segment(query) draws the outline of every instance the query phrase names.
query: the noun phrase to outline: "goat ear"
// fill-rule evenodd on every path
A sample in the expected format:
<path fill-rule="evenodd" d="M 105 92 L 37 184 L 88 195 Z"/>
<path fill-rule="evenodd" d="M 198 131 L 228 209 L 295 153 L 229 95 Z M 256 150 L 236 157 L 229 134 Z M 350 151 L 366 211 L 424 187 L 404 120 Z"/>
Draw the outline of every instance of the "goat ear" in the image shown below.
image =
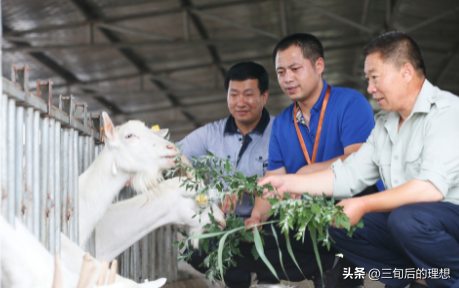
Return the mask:
<path fill-rule="evenodd" d="M 116 142 L 115 128 L 110 118 L 106 112 L 103 112 L 102 115 L 104 122 L 104 136 L 106 144 L 111 145 L 113 146 Z"/>
<path fill-rule="evenodd" d="M 154 130 L 154 133 L 161 137 L 163 137 L 163 138 L 168 134 L 169 130 L 167 129 L 161 129 L 159 130 Z"/>

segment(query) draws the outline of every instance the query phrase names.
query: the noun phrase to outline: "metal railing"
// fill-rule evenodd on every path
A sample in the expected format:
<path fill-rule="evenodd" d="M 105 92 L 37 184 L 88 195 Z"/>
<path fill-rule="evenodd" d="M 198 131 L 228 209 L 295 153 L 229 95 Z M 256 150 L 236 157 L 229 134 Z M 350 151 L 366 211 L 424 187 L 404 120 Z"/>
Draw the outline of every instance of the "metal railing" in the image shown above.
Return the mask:
<path fill-rule="evenodd" d="M 147 280 L 152 280 L 163 277 L 172 282 L 179 280 L 177 259 L 178 255 L 178 250 L 172 245 L 177 239 L 178 228 L 174 225 L 166 225 L 155 230 L 150 233 L 120 254 L 117 258 L 119 265 L 119 272 L 121 276 L 129 278 L 139 283 Z M 125 187 L 118 196 L 118 202 L 136 196 L 135 192 L 129 187 Z"/>
<path fill-rule="evenodd" d="M 60 231 L 78 244 L 79 235 L 78 210 L 79 212 L 78 176 L 88 168 L 103 148 L 101 128 L 103 124 L 100 115 L 93 117 L 88 113 L 86 104 L 76 104 L 73 96 L 59 96 L 59 107 L 52 106 L 52 81 L 37 81 L 36 95 L 29 91 L 28 66 L 19 67 L 13 66 L 11 80 L 2 77 L 3 92 L 0 103 L 0 170 L 1 198 L 2 196 L 1 212 L 10 224 L 14 226 L 14 219 L 19 218 L 51 253 L 60 254 Z M 119 273 L 123 276 L 139 282 L 165 277 L 170 281 L 178 281 L 177 250 L 172 244 L 177 238 L 177 227 L 168 225 L 150 233 L 119 256 Z M 95 256 L 95 232 L 93 232 L 85 249 Z M 117 198 L 122 201 L 135 195 L 126 187 Z"/>
<path fill-rule="evenodd" d="M 93 117 L 88 113 L 86 104 L 80 105 L 76 104 L 73 96 L 59 96 L 59 107 L 52 106 L 52 81 L 37 81 L 36 94 L 29 92 L 28 66 L 18 67 L 13 65 L 11 80 L 2 78 L 3 92 L 1 96 L 0 110 L 1 120 L 0 128 L 1 172 L 2 213 L 9 223 L 14 226 L 14 219 L 19 218 L 51 253 L 60 253 L 60 235 L 61 231 L 73 241 L 78 244 L 78 177 L 95 157 L 95 146 L 102 149 L 100 128 L 102 124 L 100 116 Z"/>

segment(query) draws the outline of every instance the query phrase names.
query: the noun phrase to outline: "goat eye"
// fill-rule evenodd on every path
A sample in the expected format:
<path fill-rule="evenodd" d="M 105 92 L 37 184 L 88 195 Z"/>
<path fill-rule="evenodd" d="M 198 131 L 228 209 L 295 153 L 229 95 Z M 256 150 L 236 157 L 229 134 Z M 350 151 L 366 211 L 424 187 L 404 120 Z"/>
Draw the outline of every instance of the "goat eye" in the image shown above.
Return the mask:
<path fill-rule="evenodd" d="M 132 138 L 133 134 L 128 134 L 125 138 L 127 139 Z"/>

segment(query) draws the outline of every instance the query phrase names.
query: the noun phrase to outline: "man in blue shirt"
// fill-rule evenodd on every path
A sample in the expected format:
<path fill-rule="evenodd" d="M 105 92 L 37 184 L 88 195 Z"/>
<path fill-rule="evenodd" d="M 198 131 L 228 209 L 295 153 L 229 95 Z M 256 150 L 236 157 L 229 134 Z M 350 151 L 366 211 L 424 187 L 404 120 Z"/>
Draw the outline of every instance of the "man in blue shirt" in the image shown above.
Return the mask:
<path fill-rule="evenodd" d="M 352 153 L 357 151 L 366 140 L 374 126 L 373 112 L 371 106 L 362 94 L 349 88 L 332 87 L 321 77 L 325 67 L 323 49 L 319 40 L 311 34 L 301 33 L 285 37 L 275 47 L 273 56 L 280 86 L 294 103 L 287 108 L 277 117 L 273 124 L 269 148 L 269 161 L 267 175 L 294 173 L 310 173 L 328 168 L 337 158 L 344 160 Z M 313 279 L 316 287 L 322 284 L 309 236 L 305 238 L 305 243 L 291 239 L 293 249 L 304 275 Z M 319 247 L 324 272 L 325 287 L 336 287 L 338 278 L 342 278 L 341 268 L 343 259 L 335 258 L 335 251 L 328 251 L 323 247 Z M 245 221 L 248 226 L 266 221 L 270 217 L 267 213 L 271 207 L 268 201 L 256 197 L 255 205 L 250 218 Z M 284 262 L 288 277 L 282 273 L 281 269 L 276 269 L 283 279 L 288 278 L 293 281 L 299 281 L 303 278 L 289 257 L 284 256 Z M 273 265 L 279 267 L 279 254 L 276 247 L 265 247 L 267 257 Z M 259 260 L 257 266 L 263 266 L 257 272 L 258 279 L 273 279 L 272 275 Z M 338 287 L 358 287 L 363 284 L 363 280 L 351 283 L 341 281 Z M 285 242 L 280 241 L 281 250 L 285 250 Z M 281 255 L 289 255 L 287 251 Z"/>
<path fill-rule="evenodd" d="M 243 62 L 233 66 L 226 74 L 225 87 L 227 94 L 228 107 L 231 115 L 227 118 L 208 124 L 196 130 L 187 136 L 177 144 L 182 144 L 181 148 L 185 156 L 189 159 L 206 155 L 208 151 L 219 157 L 232 159 L 238 170 L 249 176 L 257 175 L 264 176 L 268 164 L 268 151 L 269 141 L 272 125 L 274 119 L 264 107 L 268 97 L 269 78 L 265 69 L 260 65 L 253 62 Z M 250 218 L 253 207 L 251 196 L 244 193 L 242 201 L 227 198 L 222 205 L 222 211 L 227 212 L 231 207 L 231 202 L 235 208 L 234 214 L 244 219 Z M 232 267 L 225 273 L 225 282 L 230 287 L 243 287 L 251 284 L 251 272 Z M 202 249 L 201 254 L 197 251 L 193 253 L 190 263 L 196 270 L 205 273 L 207 269 L 200 267 L 206 255 Z"/>

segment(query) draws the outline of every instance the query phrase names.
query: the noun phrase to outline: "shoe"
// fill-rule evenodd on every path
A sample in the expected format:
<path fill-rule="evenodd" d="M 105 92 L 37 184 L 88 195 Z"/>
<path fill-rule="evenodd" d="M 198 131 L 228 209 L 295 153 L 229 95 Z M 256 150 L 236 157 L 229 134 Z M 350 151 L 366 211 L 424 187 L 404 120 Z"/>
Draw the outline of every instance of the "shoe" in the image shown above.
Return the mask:
<path fill-rule="evenodd" d="M 315 273 L 313 277 L 313 281 L 314 285 L 315 288 L 336 288 L 340 279 L 341 279 L 342 262 L 342 258 L 341 258 L 337 256 L 338 259 L 335 260 L 335 264 L 334 265 L 331 269 L 324 272 L 323 275 L 323 282 L 321 277 L 320 272 Z"/>

